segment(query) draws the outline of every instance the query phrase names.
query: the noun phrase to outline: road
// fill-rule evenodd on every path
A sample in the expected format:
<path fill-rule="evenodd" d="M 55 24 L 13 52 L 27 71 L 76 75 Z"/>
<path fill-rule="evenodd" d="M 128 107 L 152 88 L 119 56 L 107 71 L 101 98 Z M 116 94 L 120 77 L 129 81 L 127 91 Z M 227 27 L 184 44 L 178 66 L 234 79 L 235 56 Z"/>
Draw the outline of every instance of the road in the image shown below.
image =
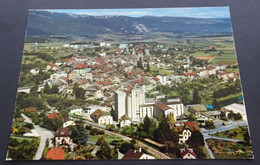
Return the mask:
<path fill-rule="evenodd" d="M 122 135 L 114 132 L 109 131 L 105 129 L 105 126 L 98 125 L 98 124 L 87 121 L 84 120 L 85 123 L 91 125 L 96 128 L 104 130 L 105 133 L 109 135 L 116 136 L 120 138 L 121 138 L 126 141 L 130 141 L 133 140 L 133 139 L 127 136 Z M 149 152 L 162 159 L 173 159 L 169 157 L 163 153 L 162 153 L 159 151 L 158 151 L 151 147 L 139 141 L 138 142 L 139 147 L 140 147 L 147 150 Z M 78 120 L 75 118 L 70 118 L 73 120 Z"/>
<path fill-rule="evenodd" d="M 23 114 L 20 115 L 25 119 L 24 122 L 30 123 L 34 125 L 35 130 L 37 131 L 40 136 L 40 143 L 37 150 L 35 155 L 33 159 L 36 160 L 40 160 L 42 156 L 44 148 L 46 144 L 46 141 L 49 140 L 49 147 L 53 147 L 53 145 L 51 141 L 51 140 L 54 136 L 53 132 L 44 128 L 41 127 L 34 124 L 30 118 Z"/>

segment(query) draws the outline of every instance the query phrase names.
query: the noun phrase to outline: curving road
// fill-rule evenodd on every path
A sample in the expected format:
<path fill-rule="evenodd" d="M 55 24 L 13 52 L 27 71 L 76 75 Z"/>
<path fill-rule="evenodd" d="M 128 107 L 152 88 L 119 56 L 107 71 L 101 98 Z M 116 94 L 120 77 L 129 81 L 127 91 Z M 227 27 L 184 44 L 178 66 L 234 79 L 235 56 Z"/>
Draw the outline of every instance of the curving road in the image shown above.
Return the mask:
<path fill-rule="evenodd" d="M 51 140 L 54 136 L 53 132 L 44 128 L 41 127 L 34 124 L 30 118 L 23 114 L 20 115 L 25 119 L 24 122 L 30 123 L 34 125 L 35 130 L 37 131 L 40 136 L 40 143 L 37 150 L 35 155 L 33 159 L 36 160 L 40 160 L 42 156 L 44 148 L 46 144 L 46 141 L 49 140 L 49 147 L 53 147 L 53 145 L 51 141 Z"/>

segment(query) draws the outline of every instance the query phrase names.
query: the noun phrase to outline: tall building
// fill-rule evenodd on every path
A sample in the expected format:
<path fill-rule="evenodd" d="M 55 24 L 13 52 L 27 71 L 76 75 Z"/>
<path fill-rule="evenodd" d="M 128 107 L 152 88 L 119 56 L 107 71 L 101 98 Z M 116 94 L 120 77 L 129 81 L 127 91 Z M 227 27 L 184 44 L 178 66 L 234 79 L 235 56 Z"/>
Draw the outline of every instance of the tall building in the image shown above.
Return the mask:
<path fill-rule="evenodd" d="M 119 90 L 115 92 L 115 108 L 116 120 L 118 121 L 122 116 L 126 114 L 126 93 L 122 91 L 119 91 Z"/>

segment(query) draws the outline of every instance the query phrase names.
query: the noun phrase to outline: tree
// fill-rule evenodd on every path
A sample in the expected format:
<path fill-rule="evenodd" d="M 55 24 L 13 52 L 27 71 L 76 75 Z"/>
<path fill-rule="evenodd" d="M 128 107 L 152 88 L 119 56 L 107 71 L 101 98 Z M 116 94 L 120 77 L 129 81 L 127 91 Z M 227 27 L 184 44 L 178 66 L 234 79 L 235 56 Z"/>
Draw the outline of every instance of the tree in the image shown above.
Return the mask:
<path fill-rule="evenodd" d="M 78 84 L 75 84 L 73 88 L 73 93 L 74 93 L 76 98 L 84 99 L 85 97 L 85 93 L 86 91 L 84 89 L 80 88 Z"/>
<path fill-rule="evenodd" d="M 144 69 L 143 66 L 142 58 L 140 57 L 138 62 L 137 63 L 137 67 L 143 70 Z"/>
<path fill-rule="evenodd" d="M 201 97 L 200 97 L 197 89 L 195 87 L 193 94 L 193 104 L 200 104 L 201 102 Z"/>
<path fill-rule="evenodd" d="M 43 93 L 44 92 L 46 94 L 50 94 L 51 93 L 51 89 L 49 85 L 48 84 L 47 82 L 44 87 Z"/>
<path fill-rule="evenodd" d="M 93 159 L 96 157 L 91 153 L 93 150 L 93 148 L 89 146 L 84 145 L 80 145 L 78 149 L 76 149 L 77 160 L 78 159 L 84 159 L 82 160 L 89 159 L 87 160 L 91 159 Z"/>
<path fill-rule="evenodd" d="M 105 140 L 101 140 L 100 144 L 100 148 L 96 153 L 97 158 L 99 159 L 103 159 L 107 160 L 107 159 L 109 160 L 113 158 L 111 149 L 108 144 Z"/>
<path fill-rule="evenodd" d="M 188 121 L 197 121 L 197 119 L 195 115 L 193 114 L 189 114 L 188 119 Z"/>
<path fill-rule="evenodd" d="M 54 94 L 58 94 L 59 92 L 59 86 L 57 85 L 53 85 L 51 89 L 51 93 Z"/>
<path fill-rule="evenodd" d="M 167 115 L 167 121 L 169 125 L 170 123 L 170 125 L 175 123 L 175 121 L 174 114 L 169 114 L 171 115 Z"/>
<path fill-rule="evenodd" d="M 134 144 L 132 143 L 130 143 L 126 141 L 125 141 L 120 145 L 119 150 L 121 153 L 126 154 L 127 153 L 129 149 L 131 149 L 135 150 L 136 149 Z"/>
<path fill-rule="evenodd" d="M 211 120 L 209 120 L 205 122 L 205 126 L 210 129 L 215 129 L 216 128 L 213 121 Z"/>
<path fill-rule="evenodd" d="M 150 72 L 150 66 L 148 61 L 147 64 L 146 72 Z"/>
<path fill-rule="evenodd" d="M 247 129 L 243 135 L 244 140 L 246 145 L 251 145 L 251 142 L 248 130 Z"/>
<path fill-rule="evenodd" d="M 164 116 L 164 118 L 159 124 L 158 129 L 156 129 L 154 133 L 154 137 L 155 141 L 160 142 L 158 143 L 163 143 L 163 144 L 167 141 L 174 141 L 172 142 L 177 143 L 179 139 L 178 136 L 178 134 L 172 130 L 170 128 L 167 122 L 167 120 Z"/>
<path fill-rule="evenodd" d="M 200 131 L 196 130 L 194 132 L 193 130 L 191 137 L 185 142 L 188 144 L 194 146 L 203 146 L 205 145 L 204 138 Z"/>
<path fill-rule="evenodd" d="M 213 101 L 212 105 L 215 107 L 213 108 L 217 110 L 221 108 L 221 106 L 219 102 L 217 102 L 216 97 Z"/>
<path fill-rule="evenodd" d="M 74 126 L 69 126 L 69 128 L 72 132 L 71 134 L 71 138 L 72 138 L 74 143 L 78 144 L 82 144 L 82 145 L 86 144 L 86 143 L 88 140 L 88 135 L 84 127 L 84 124 L 82 123 L 78 123 Z"/>
<path fill-rule="evenodd" d="M 38 85 L 34 85 L 30 90 L 30 93 L 34 94 L 37 93 L 38 89 Z"/>

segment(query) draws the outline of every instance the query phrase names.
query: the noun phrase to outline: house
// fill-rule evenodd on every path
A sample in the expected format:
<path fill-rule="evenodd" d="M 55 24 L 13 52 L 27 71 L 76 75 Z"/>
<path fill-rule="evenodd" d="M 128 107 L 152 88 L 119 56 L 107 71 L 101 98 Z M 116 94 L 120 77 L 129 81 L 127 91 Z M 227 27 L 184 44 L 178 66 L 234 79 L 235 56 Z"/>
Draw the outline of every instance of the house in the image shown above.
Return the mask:
<path fill-rule="evenodd" d="M 113 124 L 113 117 L 110 115 L 105 114 L 102 110 L 98 109 L 97 110 L 93 112 L 90 116 L 94 121 L 101 125 L 108 125 Z"/>
<path fill-rule="evenodd" d="M 194 153 L 192 148 L 189 148 L 185 147 L 184 149 L 180 149 L 181 153 L 180 154 L 182 159 L 196 159 L 197 157 L 198 156 Z"/>
<path fill-rule="evenodd" d="M 189 63 L 185 62 L 183 62 L 182 65 L 184 69 L 189 68 Z"/>
<path fill-rule="evenodd" d="M 176 118 L 179 119 L 183 114 L 184 116 L 184 106 L 182 102 L 181 102 L 179 98 L 175 98 L 177 99 L 167 99 L 167 102 L 165 104 L 172 108 L 176 111 Z"/>
<path fill-rule="evenodd" d="M 58 68 L 56 65 L 50 62 L 50 63 L 47 64 L 46 69 L 48 70 L 52 69 L 50 70 L 56 71 Z"/>
<path fill-rule="evenodd" d="M 25 112 L 36 112 L 36 107 L 28 107 L 30 108 L 25 108 Z"/>
<path fill-rule="evenodd" d="M 144 153 L 140 151 L 142 150 L 141 149 L 140 147 L 139 151 L 133 150 L 134 149 L 129 149 L 129 151 L 124 155 L 122 159 L 124 160 L 131 159 L 137 160 L 146 159 L 154 159 L 156 158 L 152 156 Z"/>
<path fill-rule="evenodd" d="M 233 111 L 235 113 L 240 113 L 242 115 L 242 119 L 245 121 L 247 121 L 247 118 L 245 106 L 246 105 L 242 104 L 235 103 L 224 107 L 223 106 L 223 110 L 226 110 L 230 112 Z"/>
<path fill-rule="evenodd" d="M 181 144 L 186 143 L 186 142 L 191 136 L 193 131 L 198 130 L 199 130 L 199 125 L 195 122 L 187 121 L 189 122 L 179 123 L 175 123 L 174 125 L 170 125 L 170 128 L 177 132 L 179 135 L 179 143 Z"/>
<path fill-rule="evenodd" d="M 159 78 L 160 83 L 163 85 L 171 85 L 171 82 L 168 75 L 158 75 L 157 78 Z"/>
<path fill-rule="evenodd" d="M 162 102 L 156 102 L 154 106 L 154 116 L 158 119 L 161 114 L 164 113 L 165 116 L 172 114 L 173 114 L 176 121 L 176 117 L 177 115 L 176 110 Z"/>
<path fill-rule="evenodd" d="M 67 122 L 63 123 L 63 127 L 66 127 L 76 125 L 74 121 L 68 120 L 70 121 L 65 121 Z"/>
<path fill-rule="evenodd" d="M 205 106 L 201 104 L 196 104 L 194 105 L 188 105 L 186 106 L 190 109 L 187 110 L 191 113 L 196 115 L 201 113 L 202 112 L 207 112 L 207 110 Z"/>
<path fill-rule="evenodd" d="M 73 93 L 73 88 L 75 87 L 71 86 L 67 86 L 64 90 L 66 93 L 71 94 Z"/>
<path fill-rule="evenodd" d="M 49 113 L 51 114 L 47 114 L 46 117 L 53 120 L 54 119 L 58 118 L 60 116 L 56 113 Z"/>
<path fill-rule="evenodd" d="M 64 150 L 61 148 L 58 147 L 54 148 L 50 148 L 47 153 L 46 155 L 46 159 L 49 160 L 63 160 L 64 158 Z"/>
<path fill-rule="evenodd" d="M 64 144 L 68 144 L 70 147 L 72 144 L 72 138 L 71 140 L 70 136 L 72 132 L 67 128 L 63 127 L 59 129 L 55 132 L 54 136 L 55 142 L 55 146 L 63 145 Z"/>
<path fill-rule="evenodd" d="M 93 75 L 91 74 L 93 73 L 86 73 L 86 79 L 88 80 L 92 80 Z"/>
<path fill-rule="evenodd" d="M 127 115 L 126 113 L 125 115 L 124 115 L 119 119 L 119 123 L 121 128 L 126 126 L 130 126 L 131 124 L 131 120 Z"/>

